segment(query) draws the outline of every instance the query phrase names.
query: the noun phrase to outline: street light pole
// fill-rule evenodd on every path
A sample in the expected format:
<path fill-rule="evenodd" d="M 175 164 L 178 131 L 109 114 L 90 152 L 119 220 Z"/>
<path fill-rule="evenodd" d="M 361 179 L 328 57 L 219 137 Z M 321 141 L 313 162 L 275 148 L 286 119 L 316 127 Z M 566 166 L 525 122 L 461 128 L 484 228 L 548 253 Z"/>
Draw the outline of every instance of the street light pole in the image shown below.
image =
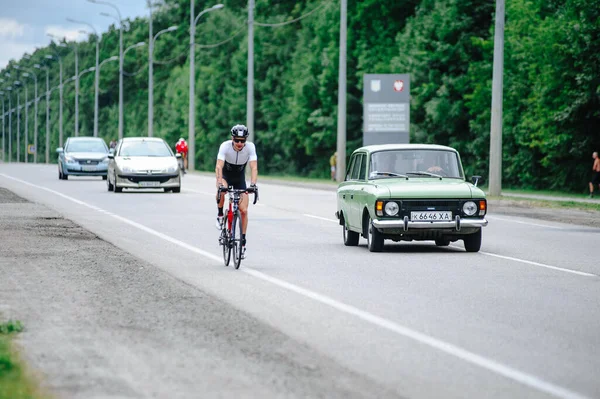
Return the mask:
<path fill-rule="evenodd" d="M 11 87 L 6 88 L 9 92 L 8 99 L 9 97 L 9 109 L 8 114 L 9 124 L 8 145 L 8 163 L 12 162 L 12 101 L 11 96 L 13 88 Z"/>
<path fill-rule="evenodd" d="M 48 66 L 45 66 L 46 74 L 46 135 L 45 139 L 46 143 L 45 148 L 45 163 L 48 164 L 49 162 L 49 153 L 50 139 L 49 116 L 49 99 L 50 95 L 49 84 L 49 70 Z"/>
<path fill-rule="evenodd" d="M 254 31 L 253 27 L 254 23 L 254 14 L 255 0 L 249 0 L 248 7 L 248 45 L 247 80 L 247 126 L 249 133 L 248 141 L 254 141 Z"/>
<path fill-rule="evenodd" d="M 157 33 L 154 37 L 150 37 L 149 50 L 149 68 L 150 72 L 149 79 L 149 84 L 148 88 L 149 92 L 148 115 L 148 137 L 152 137 L 153 135 L 153 77 L 152 73 L 153 55 L 154 42 L 155 42 L 159 35 L 168 32 L 175 30 L 179 27 L 175 25 L 168 28 L 162 30 Z M 150 21 L 150 33 L 152 28 L 151 18 Z"/>
<path fill-rule="evenodd" d="M 106 5 L 114 9 L 117 13 L 120 26 L 119 49 L 119 106 L 118 129 L 118 134 L 120 140 L 123 136 L 123 59 L 124 55 L 123 48 L 123 23 L 120 11 L 118 7 L 112 3 L 106 1 L 96 0 L 87 0 L 90 2 L 96 4 Z M 103 15 L 107 15 L 113 17 L 109 14 L 101 13 Z"/>
<path fill-rule="evenodd" d="M 495 27 L 493 67 L 492 97 L 491 118 L 490 145 L 489 196 L 500 196 L 502 183 L 502 132 L 503 98 L 503 76 L 504 38 L 505 4 L 504 0 L 496 0 Z"/>
<path fill-rule="evenodd" d="M 16 142 L 17 150 L 16 148 L 17 160 L 16 158 L 17 163 L 20 162 L 20 107 L 20 93 L 18 89 L 20 85 L 20 81 L 15 81 L 14 83 L 17 94 L 17 129 L 16 133 L 17 143 Z"/>
<path fill-rule="evenodd" d="M 5 105 L 4 94 L 6 94 L 2 91 L 0 91 L 0 95 L 2 95 L 2 161 L 4 162 L 6 161 L 5 144 L 5 116 L 6 118 L 5 111 Z"/>
<path fill-rule="evenodd" d="M 346 90 L 347 68 L 346 64 L 347 52 L 347 0 L 341 0 L 340 25 L 340 37 L 338 91 L 338 110 L 337 133 L 337 154 L 336 179 L 339 183 L 344 179 L 346 164 L 346 99 L 347 95 Z"/>
<path fill-rule="evenodd" d="M 198 20 L 204 13 L 223 8 L 224 4 L 217 4 L 200 12 L 194 20 L 194 0 L 190 0 L 190 53 L 189 58 L 190 62 L 189 81 L 189 95 L 188 136 L 189 152 L 192 156 L 188 156 L 188 170 L 195 170 L 195 27 Z"/>
<path fill-rule="evenodd" d="M 71 18 L 67 18 L 66 20 L 73 23 L 77 23 L 85 25 L 89 27 L 94 33 L 96 37 L 96 64 L 95 85 L 95 96 L 94 119 L 94 129 L 93 133 L 94 137 L 98 137 L 98 128 L 99 96 L 99 71 L 98 67 L 99 61 L 99 47 L 100 37 L 98 33 L 94 27 L 90 24 L 83 21 L 75 20 Z M 87 1 L 95 2 L 91 0 Z M 62 147 L 62 141 L 61 144 Z"/>

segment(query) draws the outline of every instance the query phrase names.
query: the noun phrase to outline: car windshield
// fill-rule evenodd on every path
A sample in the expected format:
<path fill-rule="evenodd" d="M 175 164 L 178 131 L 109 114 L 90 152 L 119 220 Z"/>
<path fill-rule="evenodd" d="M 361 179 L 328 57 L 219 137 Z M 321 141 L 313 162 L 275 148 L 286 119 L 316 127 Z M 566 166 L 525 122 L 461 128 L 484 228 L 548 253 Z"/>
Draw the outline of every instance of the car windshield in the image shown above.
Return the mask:
<path fill-rule="evenodd" d="M 152 140 L 141 140 L 139 141 L 127 141 L 123 143 L 120 149 L 119 155 L 123 157 L 139 156 L 158 157 L 168 157 L 173 155 L 165 142 Z"/>
<path fill-rule="evenodd" d="M 373 179 L 391 177 L 443 177 L 464 179 L 464 177 L 457 154 L 453 151 L 439 150 L 433 150 L 408 149 L 404 150 L 391 150 L 375 152 L 371 156 L 371 160 L 369 168 L 369 178 Z"/>
<path fill-rule="evenodd" d="M 67 152 L 86 152 L 103 153 L 107 153 L 108 149 L 103 141 L 99 140 L 70 140 L 65 150 Z"/>

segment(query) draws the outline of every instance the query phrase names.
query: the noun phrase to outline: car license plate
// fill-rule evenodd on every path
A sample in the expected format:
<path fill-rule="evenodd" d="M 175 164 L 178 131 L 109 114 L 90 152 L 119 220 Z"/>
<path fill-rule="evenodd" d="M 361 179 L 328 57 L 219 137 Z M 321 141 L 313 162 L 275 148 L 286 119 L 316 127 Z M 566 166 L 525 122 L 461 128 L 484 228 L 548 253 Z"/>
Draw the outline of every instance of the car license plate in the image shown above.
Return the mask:
<path fill-rule="evenodd" d="M 82 166 L 82 171 L 96 171 L 97 169 L 97 167 L 95 166 Z"/>
<path fill-rule="evenodd" d="M 142 181 L 140 182 L 139 183 L 140 187 L 156 187 L 160 186 L 160 182 L 156 181 Z"/>
<path fill-rule="evenodd" d="M 413 211 L 411 214 L 411 221 L 452 221 L 452 211 L 421 211 L 417 212 Z"/>

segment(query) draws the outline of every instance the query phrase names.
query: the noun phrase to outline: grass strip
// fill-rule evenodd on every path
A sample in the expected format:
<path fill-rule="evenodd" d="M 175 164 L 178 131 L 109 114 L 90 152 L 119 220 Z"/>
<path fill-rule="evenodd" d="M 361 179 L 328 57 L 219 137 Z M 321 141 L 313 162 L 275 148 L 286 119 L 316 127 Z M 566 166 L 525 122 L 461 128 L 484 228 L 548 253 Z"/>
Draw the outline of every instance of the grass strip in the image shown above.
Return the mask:
<path fill-rule="evenodd" d="M 26 373 L 23 363 L 19 357 L 13 343 L 13 339 L 15 335 L 23 330 L 22 324 L 18 321 L 9 321 L 0 324 L 0 399 L 37 399 L 48 398 L 48 396 L 40 394 L 37 383 L 30 378 Z"/>

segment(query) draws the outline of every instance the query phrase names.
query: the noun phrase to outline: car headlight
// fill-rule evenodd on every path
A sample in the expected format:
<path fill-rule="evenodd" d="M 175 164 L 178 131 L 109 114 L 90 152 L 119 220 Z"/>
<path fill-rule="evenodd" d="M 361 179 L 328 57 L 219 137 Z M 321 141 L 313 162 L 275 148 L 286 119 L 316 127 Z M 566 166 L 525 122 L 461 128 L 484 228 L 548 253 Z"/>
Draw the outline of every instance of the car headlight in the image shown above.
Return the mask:
<path fill-rule="evenodd" d="M 134 173 L 136 172 L 134 168 L 127 166 L 123 166 L 120 168 L 123 173 Z"/>
<path fill-rule="evenodd" d="M 109 159 L 110 158 L 106 157 L 102 159 L 101 162 L 102 163 L 108 163 Z"/>
<path fill-rule="evenodd" d="M 465 215 L 469 216 L 473 216 L 478 210 L 478 206 L 475 202 L 471 201 L 468 201 L 464 203 L 462 208 Z"/>
<path fill-rule="evenodd" d="M 396 202 L 391 201 L 386 203 L 384 208 L 385 212 L 388 216 L 394 216 L 398 214 L 399 210 L 399 206 L 397 202 Z"/>
<path fill-rule="evenodd" d="M 178 167 L 179 166 L 171 166 L 173 167 L 169 167 L 165 169 L 165 172 L 168 173 L 175 173 L 177 171 Z"/>
<path fill-rule="evenodd" d="M 71 156 L 67 156 L 66 154 L 65 158 L 65 162 L 70 163 L 74 163 L 77 161 Z"/>

